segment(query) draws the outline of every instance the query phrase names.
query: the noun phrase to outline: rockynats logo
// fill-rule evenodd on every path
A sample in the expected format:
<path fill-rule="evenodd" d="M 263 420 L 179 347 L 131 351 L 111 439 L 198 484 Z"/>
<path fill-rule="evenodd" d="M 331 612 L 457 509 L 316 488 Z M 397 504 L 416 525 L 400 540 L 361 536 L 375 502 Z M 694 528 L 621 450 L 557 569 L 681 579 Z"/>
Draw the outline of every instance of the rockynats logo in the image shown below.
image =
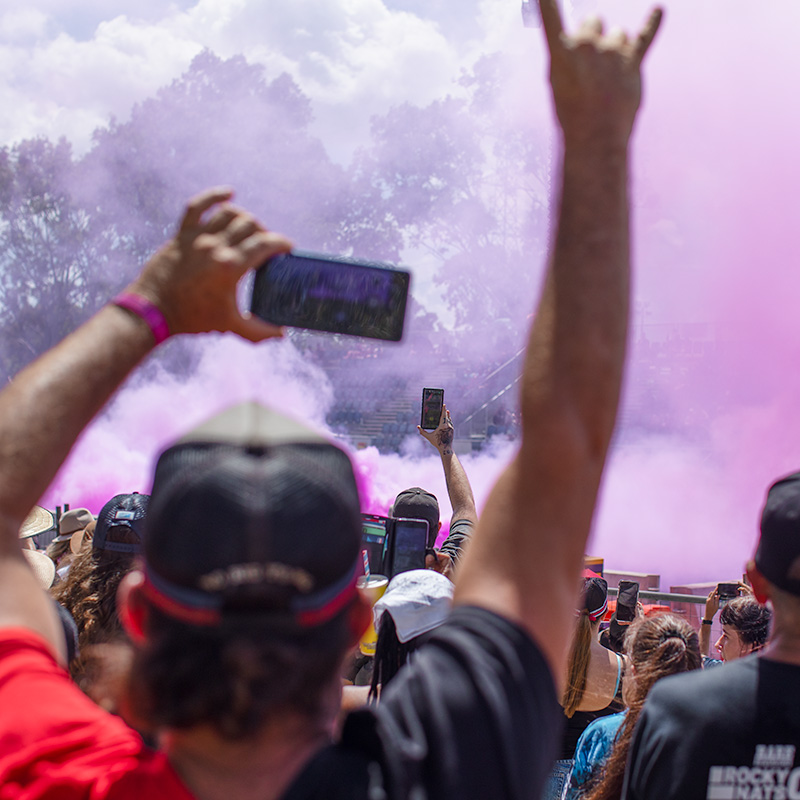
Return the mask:
<path fill-rule="evenodd" d="M 707 800 L 800 800 L 800 767 L 794 769 L 795 745 L 757 745 L 752 767 L 716 766 L 710 768 L 707 795 Z"/>

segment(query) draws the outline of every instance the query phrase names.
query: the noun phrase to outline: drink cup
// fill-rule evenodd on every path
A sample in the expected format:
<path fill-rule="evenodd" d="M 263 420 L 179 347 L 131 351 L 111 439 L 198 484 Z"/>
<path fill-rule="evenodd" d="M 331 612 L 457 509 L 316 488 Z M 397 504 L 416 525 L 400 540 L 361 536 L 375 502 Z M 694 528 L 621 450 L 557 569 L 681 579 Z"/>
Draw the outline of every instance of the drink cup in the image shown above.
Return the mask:
<path fill-rule="evenodd" d="M 368 581 L 364 575 L 358 579 L 357 586 L 363 597 L 369 602 L 370 606 L 374 606 L 378 599 L 385 593 L 389 580 L 387 576 L 376 574 L 371 574 Z M 369 656 L 374 656 L 377 639 L 377 634 L 372 621 L 359 644 L 360 649 L 363 654 Z"/>

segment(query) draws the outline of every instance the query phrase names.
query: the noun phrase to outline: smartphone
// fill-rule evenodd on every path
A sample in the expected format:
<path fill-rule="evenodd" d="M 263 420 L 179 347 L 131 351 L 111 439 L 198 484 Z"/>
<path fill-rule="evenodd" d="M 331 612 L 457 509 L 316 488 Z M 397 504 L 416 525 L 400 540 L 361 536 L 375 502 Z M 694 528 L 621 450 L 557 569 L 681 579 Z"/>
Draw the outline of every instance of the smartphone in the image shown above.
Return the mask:
<path fill-rule="evenodd" d="M 388 264 L 293 250 L 270 259 L 256 270 L 250 311 L 271 324 L 394 341 L 399 341 L 402 336 L 411 274 Z"/>
<path fill-rule="evenodd" d="M 719 605 L 722 606 L 731 600 L 739 596 L 739 585 L 736 583 L 719 583 L 717 587 L 719 599 Z"/>
<path fill-rule="evenodd" d="M 362 514 L 362 550 L 366 550 L 369 561 L 370 572 L 377 574 L 387 574 L 383 571 L 388 518 L 380 515 Z"/>
<path fill-rule="evenodd" d="M 616 614 L 617 620 L 624 623 L 634 621 L 636 614 L 636 609 L 640 585 L 638 582 L 621 580 L 618 587 L 618 593 L 616 607 Z"/>
<path fill-rule="evenodd" d="M 429 526 L 427 521 L 423 520 L 404 518 L 391 519 L 391 531 L 387 551 L 389 561 L 387 574 L 391 577 L 405 571 L 425 568 L 425 559 Z"/>
<path fill-rule="evenodd" d="M 436 388 L 423 388 L 422 393 L 421 416 L 420 427 L 425 430 L 433 430 L 437 428 L 440 422 L 443 406 L 443 400 L 444 390 Z"/>

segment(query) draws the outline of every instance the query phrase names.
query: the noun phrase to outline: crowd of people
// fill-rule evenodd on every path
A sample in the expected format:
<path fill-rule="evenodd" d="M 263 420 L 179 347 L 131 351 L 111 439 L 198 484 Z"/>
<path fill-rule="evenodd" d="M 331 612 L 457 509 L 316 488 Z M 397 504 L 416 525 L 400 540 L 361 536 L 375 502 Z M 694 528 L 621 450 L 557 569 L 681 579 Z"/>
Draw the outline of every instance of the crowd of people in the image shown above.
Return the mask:
<path fill-rule="evenodd" d="M 171 335 L 223 331 L 257 342 L 281 336 L 281 330 L 240 311 L 235 298 L 241 277 L 292 244 L 231 203 L 231 191 L 212 188 L 190 201 L 174 236 L 147 262 L 138 278 L 97 315 L 22 372 L 0 394 L 0 798 L 139 798 L 218 800 L 553 798 L 790 798 L 800 796 L 800 710 L 792 689 L 800 657 L 800 473 L 779 480 L 769 489 L 747 584 L 710 593 L 699 633 L 674 614 L 643 615 L 626 586 L 609 621 L 607 584 L 598 574 L 582 574 L 586 543 L 618 410 L 628 336 L 630 271 L 628 147 L 641 96 L 640 67 L 662 21 L 657 9 L 634 38 L 589 19 L 573 36 L 564 31 L 556 0 L 539 0 L 561 147 L 552 249 L 526 352 L 521 383 L 519 446 L 478 515 L 467 476 L 453 449 L 453 424 L 445 407 L 435 431 L 419 431 L 441 457 L 452 514 L 449 535 L 438 551 L 433 546 L 441 522 L 438 500 L 421 486 L 399 491 L 391 515 L 425 523 L 423 563 L 393 576 L 373 603 L 358 589 L 365 572 L 361 510 L 354 469 L 345 451 L 303 423 L 252 402 L 229 408 L 177 439 L 156 460 L 151 493 L 115 495 L 95 516 L 86 508 L 66 512 L 46 553 L 31 546 L 42 510 L 35 507 L 80 434 L 147 354 Z M 724 627 L 716 646 L 722 665 L 701 657 L 717 612 Z M 369 666 L 358 653 L 370 623 L 378 634 Z"/>

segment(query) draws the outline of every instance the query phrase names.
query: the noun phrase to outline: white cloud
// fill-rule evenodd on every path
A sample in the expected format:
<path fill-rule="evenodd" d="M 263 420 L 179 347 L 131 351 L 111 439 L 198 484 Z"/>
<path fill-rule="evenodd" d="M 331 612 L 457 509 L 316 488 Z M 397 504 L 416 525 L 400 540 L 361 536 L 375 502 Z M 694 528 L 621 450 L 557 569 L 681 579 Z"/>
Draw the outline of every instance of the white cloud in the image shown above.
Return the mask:
<path fill-rule="evenodd" d="M 34 0 L 33 6 L 11 5 L 0 16 L 0 102 L 15 111 L 0 120 L 0 144 L 39 135 L 54 139 L 67 136 L 79 152 L 88 148 L 92 131 L 114 115 L 124 120 L 133 104 L 144 99 L 181 74 L 196 53 L 206 46 L 223 57 L 239 54 L 266 67 L 268 76 L 288 71 L 315 103 L 319 130 L 329 131 L 334 151 L 338 140 L 345 150 L 354 137 L 365 133 L 369 117 L 403 101 L 424 103 L 457 89 L 453 81 L 487 43 L 496 48 L 508 34 L 509 26 L 520 27 L 515 6 L 495 0 L 462 4 L 459 13 L 479 14 L 479 40 L 454 39 L 447 17 L 425 18 L 407 11 L 393 9 L 381 0 L 295 0 L 268 5 L 254 0 L 200 0 L 188 9 L 172 4 L 156 18 L 155 4 L 108 3 L 105 19 L 98 19 L 99 4 L 74 2 L 65 9 L 47 0 Z M 81 16 L 82 23 L 69 24 Z"/>

